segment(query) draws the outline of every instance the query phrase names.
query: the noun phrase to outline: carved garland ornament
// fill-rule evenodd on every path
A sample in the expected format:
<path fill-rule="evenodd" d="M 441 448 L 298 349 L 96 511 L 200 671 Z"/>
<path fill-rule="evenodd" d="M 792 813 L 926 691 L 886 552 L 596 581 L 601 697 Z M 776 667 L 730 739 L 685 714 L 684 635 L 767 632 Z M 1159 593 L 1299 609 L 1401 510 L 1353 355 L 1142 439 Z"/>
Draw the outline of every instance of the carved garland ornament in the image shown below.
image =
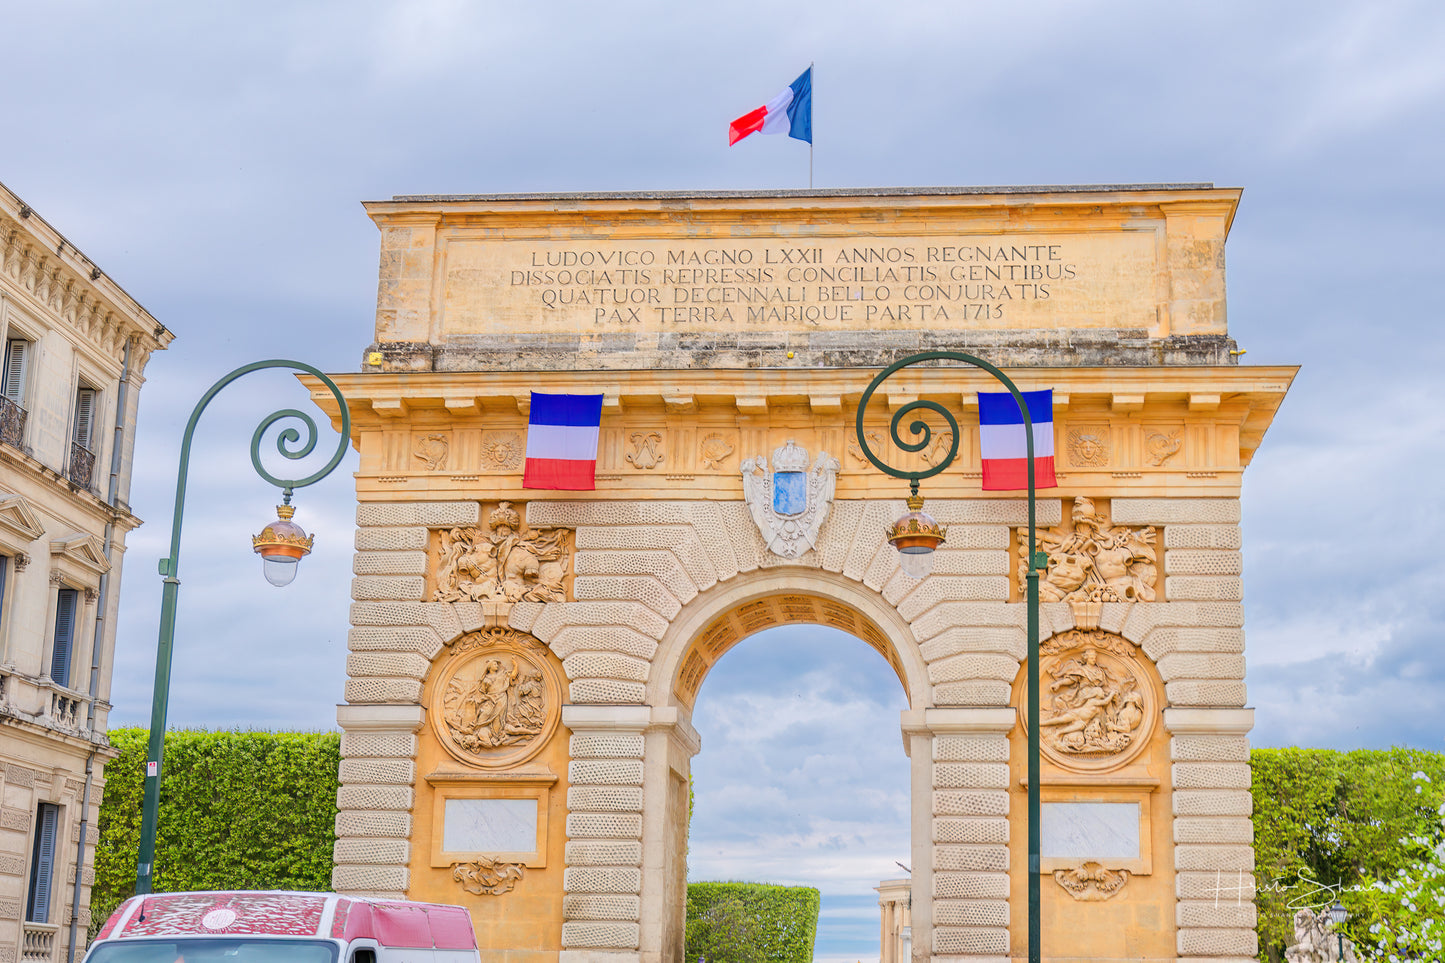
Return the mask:
<path fill-rule="evenodd" d="M 1059 766 L 1076 771 L 1097 771 L 1115 768 L 1134 758 L 1147 744 L 1157 713 L 1157 696 L 1132 644 L 1119 636 L 1097 630 L 1070 630 L 1047 640 L 1040 648 L 1040 745 L 1046 757 Z"/>
<path fill-rule="evenodd" d="M 1156 599 L 1157 570 L 1156 531 L 1153 526 L 1133 527 L 1112 525 L 1107 513 L 1096 513 L 1093 499 L 1078 495 L 1073 502 L 1070 523 L 1037 533 L 1037 548 L 1048 555 L 1048 565 L 1040 584 L 1040 600 L 1044 602 L 1073 601 L 1115 602 L 1152 601 Z M 1027 537 L 1021 528 L 1017 544 L 1018 566 L 1016 575 L 1019 593 L 1025 593 L 1028 565 Z"/>
<path fill-rule="evenodd" d="M 1057 883 L 1062 887 L 1077 901 L 1101 901 L 1106 900 L 1120 892 L 1131 877 L 1127 870 L 1111 870 L 1094 861 L 1088 861 L 1073 869 L 1054 871 L 1053 875 Z"/>
<path fill-rule="evenodd" d="M 525 867 L 521 864 L 501 862 L 482 856 L 473 861 L 452 864 L 453 878 L 466 892 L 476 895 L 500 895 L 511 891 L 525 876 Z"/>
<path fill-rule="evenodd" d="M 439 674 L 431 695 L 429 716 L 439 740 L 452 755 L 471 766 L 492 769 L 510 767 L 530 758 L 545 745 L 558 723 L 561 700 L 560 683 L 546 655 L 546 647 L 534 637 L 506 628 L 491 628 L 465 635 L 452 644 L 453 656 Z"/>
<path fill-rule="evenodd" d="M 564 583 L 569 563 L 567 530 L 557 529 L 520 533 L 521 515 L 506 500 L 488 515 L 488 530 L 484 532 L 475 527 L 454 528 L 440 533 L 440 557 L 434 601 L 561 601 L 565 600 Z"/>

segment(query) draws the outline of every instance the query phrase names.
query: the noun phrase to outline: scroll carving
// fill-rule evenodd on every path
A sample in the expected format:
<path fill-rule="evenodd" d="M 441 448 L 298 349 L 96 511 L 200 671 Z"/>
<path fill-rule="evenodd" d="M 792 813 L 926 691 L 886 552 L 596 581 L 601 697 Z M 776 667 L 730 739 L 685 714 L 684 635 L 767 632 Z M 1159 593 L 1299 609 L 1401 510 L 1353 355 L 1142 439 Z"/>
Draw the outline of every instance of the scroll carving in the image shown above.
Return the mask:
<path fill-rule="evenodd" d="M 1112 768 L 1129 760 L 1143 748 L 1153 727 L 1156 697 L 1132 644 L 1119 636 L 1096 630 L 1071 630 L 1053 637 L 1041 646 L 1040 744 L 1051 761 L 1070 769 L 1096 770 Z"/>
<path fill-rule="evenodd" d="M 1101 901 L 1109 899 L 1123 889 L 1131 876 L 1127 870 L 1111 870 L 1094 861 L 1086 861 L 1078 867 L 1066 870 L 1056 870 L 1053 874 L 1056 881 L 1063 888 L 1077 901 Z"/>
<path fill-rule="evenodd" d="M 1096 513 L 1093 499 L 1078 495 L 1073 502 L 1070 523 L 1037 533 L 1037 548 L 1048 555 L 1048 565 L 1040 584 L 1040 600 L 1046 602 L 1071 601 L 1116 602 L 1155 601 L 1157 578 L 1156 529 L 1151 526 L 1136 527 L 1112 525 L 1107 513 Z M 1018 543 L 1017 583 L 1020 594 L 1025 593 L 1028 567 L 1027 538 L 1020 529 Z"/>
<path fill-rule="evenodd" d="M 430 433 L 418 440 L 413 454 L 424 463 L 426 471 L 436 471 L 445 469 L 449 450 L 449 443 L 446 435 L 438 433 Z"/>
<path fill-rule="evenodd" d="M 442 744 L 456 757 L 480 768 L 499 768 L 515 764 L 539 751 L 555 728 L 560 710 L 560 684 L 547 658 L 545 648 L 536 638 L 499 626 L 468 634 L 452 644 L 453 654 L 434 686 L 429 715 Z"/>
<path fill-rule="evenodd" d="M 488 517 L 488 528 L 485 532 L 475 527 L 455 528 L 443 531 L 440 538 L 441 556 L 434 601 L 563 601 L 565 596 L 564 582 L 569 562 L 567 539 L 568 530 L 559 529 L 522 533 L 520 513 L 504 500 Z"/>
<path fill-rule="evenodd" d="M 481 855 L 475 861 L 454 863 L 452 867 L 454 880 L 467 892 L 476 895 L 500 895 L 511 891 L 525 876 L 525 867 L 520 864 L 496 861 Z"/>
<path fill-rule="evenodd" d="M 1147 463 L 1151 466 L 1158 467 L 1162 466 L 1182 449 L 1181 428 L 1167 433 L 1160 431 L 1148 431 L 1145 436 L 1145 450 Z"/>
<path fill-rule="evenodd" d="M 662 438 L 659 432 L 633 432 L 629 438 L 633 449 L 625 455 L 626 460 L 637 468 L 646 470 L 655 468 L 666 459 L 662 449 Z"/>

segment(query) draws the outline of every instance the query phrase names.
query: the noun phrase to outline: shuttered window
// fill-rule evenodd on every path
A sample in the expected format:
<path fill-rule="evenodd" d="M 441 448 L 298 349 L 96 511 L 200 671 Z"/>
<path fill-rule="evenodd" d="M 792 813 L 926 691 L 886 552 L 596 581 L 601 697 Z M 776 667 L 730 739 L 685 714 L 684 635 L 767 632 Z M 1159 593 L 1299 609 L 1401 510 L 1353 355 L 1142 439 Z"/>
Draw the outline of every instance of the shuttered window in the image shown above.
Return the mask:
<path fill-rule="evenodd" d="M 0 373 L 0 394 L 17 404 L 23 404 L 28 360 L 31 344 L 23 339 L 9 339 L 6 344 L 3 373 Z"/>
<path fill-rule="evenodd" d="M 48 923 L 54 878 L 56 839 L 59 812 L 59 808 L 56 804 L 40 803 L 36 815 L 26 920 L 31 922 Z"/>
<path fill-rule="evenodd" d="M 71 662 L 76 625 L 77 590 L 69 588 L 61 588 L 58 592 L 55 631 L 51 663 L 50 676 L 53 681 L 68 688 L 70 686 Z"/>
<path fill-rule="evenodd" d="M 93 451 L 92 440 L 95 405 L 97 398 L 96 389 L 81 386 L 76 393 L 73 442 L 83 448 Z"/>

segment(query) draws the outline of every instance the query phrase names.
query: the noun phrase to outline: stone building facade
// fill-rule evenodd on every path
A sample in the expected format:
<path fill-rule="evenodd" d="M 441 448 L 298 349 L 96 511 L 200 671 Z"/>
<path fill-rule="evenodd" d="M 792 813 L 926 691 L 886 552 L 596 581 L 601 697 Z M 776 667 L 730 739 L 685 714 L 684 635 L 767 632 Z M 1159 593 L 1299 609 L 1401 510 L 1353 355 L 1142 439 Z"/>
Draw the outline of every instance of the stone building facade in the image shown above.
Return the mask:
<path fill-rule="evenodd" d="M 103 765 L 113 756 L 106 733 L 122 557 L 127 534 L 140 523 L 127 506 L 135 423 L 144 366 L 151 353 L 165 347 L 173 336 L 51 225 L 0 184 L 0 323 L 5 353 L 0 379 L 0 786 L 0 963 L 60 961 L 85 950 Z"/>
<path fill-rule="evenodd" d="M 1203 184 L 1130 187 L 706 194 L 419 197 L 367 205 L 383 236 L 376 333 L 361 372 L 340 377 L 360 452 L 355 567 L 334 875 L 336 890 L 466 902 L 488 959 L 522 963 L 674 963 L 681 958 L 688 768 L 701 743 L 689 720 L 709 668 L 742 638 L 777 624 L 818 623 L 855 633 L 890 663 L 910 701 L 900 726 L 911 765 L 911 950 L 914 958 L 961 963 L 1023 956 L 1026 947 L 1025 622 L 1020 561 L 1027 553 L 1025 499 L 980 489 L 977 394 L 997 386 L 972 368 L 911 367 L 883 386 L 863 414 L 863 441 L 893 466 L 925 472 L 957 446 L 958 460 L 923 484 L 927 510 L 949 529 L 931 576 L 911 579 L 884 538 L 908 488 L 870 465 L 854 426 L 864 388 L 884 364 L 918 350 L 964 350 L 1008 369 L 1023 389 L 1052 388 L 1059 487 L 1040 493 L 1037 548 L 1048 553 L 1042 622 L 1045 956 L 1075 960 L 1245 960 L 1255 953 L 1239 500 L 1241 477 L 1292 379 L 1294 368 L 1240 366 L 1225 323 L 1224 244 L 1240 193 Z M 602 394 L 596 491 L 565 492 L 522 487 L 531 391 Z M 921 399 L 955 414 L 910 454 L 889 443 L 890 423 Z"/>

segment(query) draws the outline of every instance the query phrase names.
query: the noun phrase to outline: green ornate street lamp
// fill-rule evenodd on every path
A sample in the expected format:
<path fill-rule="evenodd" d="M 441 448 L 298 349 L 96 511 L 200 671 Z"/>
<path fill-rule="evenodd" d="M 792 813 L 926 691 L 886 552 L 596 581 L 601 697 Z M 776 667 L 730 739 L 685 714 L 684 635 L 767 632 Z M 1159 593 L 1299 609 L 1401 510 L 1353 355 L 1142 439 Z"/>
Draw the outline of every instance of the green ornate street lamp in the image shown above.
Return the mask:
<path fill-rule="evenodd" d="M 151 893 L 162 762 L 179 583 L 180 537 L 191 445 L 200 414 L 221 389 L 247 373 L 268 368 L 288 368 L 315 375 L 338 401 L 341 417 L 341 438 L 331 460 L 317 472 L 300 479 L 281 479 L 269 473 L 260 462 L 260 446 L 264 433 L 280 419 L 298 418 L 306 430 L 305 440 L 295 427 L 284 428 L 276 438 L 277 451 L 291 461 L 305 458 L 316 448 L 317 426 L 310 416 L 296 409 L 282 409 L 267 416 L 258 426 L 251 441 L 251 461 L 260 478 L 282 490 L 283 504 L 278 507 L 278 517 L 253 538 L 253 550 L 262 556 L 265 577 L 272 585 L 283 586 L 293 580 L 300 558 L 311 551 L 312 539 L 290 519 L 295 512 L 290 503 L 294 489 L 309 486 L 330 474 L 342 461 L 350 435 L 350 410 L 338 387 L 320 370 L 304 363 L 285 360 L 265 360 L 239 367 L 217 381 L 203 396 L 191 414 L 182 439 L 169 556 L 159 561 L 159 572 L 164 580 L 145 781 L 135 894 Z"/>
<path fill-rule="evenodd" d="M 1002 371 L 982 359 L 961 352 L 933 351 L 907 356 L 884 369 L 865 390 L 858 406 L 855 426 L 858 445 L 867 459 L 882 472 L 910 482 L 909 511 L 889 528 L 888 539 L 900 552 L 900 567 L 913 578 L 924 578 L 932 569 L 932 552 L 945 541 L 946 531 L 921 509 L 920 481 L 938 474 L 953 464 L 958 452 L 960 435 L 958 421 L 942 404 L 921 398 L 900 406 L 890 420 L 891 443 L 906 453 L 927 450 L 933 434 L 926 422 L 916 418 L 907 425 L 909 435 L 917 441 L 905 441 L 899 430 L 906 416 L 928 410 L 945 420 L 953 436 L 948 454 L 926 469 L 899 470 L 881 461 L 870 448 L 864 430 L 866 409 L 874 393 L 890 377 L 903 368 L 931 361 L 963 362 L 988 372 L 1012 394 L 1023 417 L 1026 438 L 1029 568 L 1027 573 L 1028 705 L 1028 848 L 1029 963 L 1041 963 L 1041 948 L 1039 678 L 1039 572 L 1047 565 L 1047 555 L 1036 550 L 1036 499 L 1033 426 L 1028 407 L 1019 389 Z"/>

